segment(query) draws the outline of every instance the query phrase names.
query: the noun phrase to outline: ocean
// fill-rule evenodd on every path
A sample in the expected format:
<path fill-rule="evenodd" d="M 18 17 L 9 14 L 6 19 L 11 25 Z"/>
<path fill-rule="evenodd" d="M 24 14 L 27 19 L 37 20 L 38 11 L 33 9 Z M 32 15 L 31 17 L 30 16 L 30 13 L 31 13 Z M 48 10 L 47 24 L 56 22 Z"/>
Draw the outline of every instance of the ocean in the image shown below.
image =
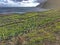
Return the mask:
<path fill-rule="evenodd" d="M 0 14 L 4 14 L 15 13 L 20 13 L 20 14 L 28 12 L 35 12 L 39 11 L 43 11 L 47 10 L 39 7 L 0 7 Z"/>
<path fill-rule="evenodd" d="M 41 8 L 40 5 L 43 5 L 46 2 L 45 0 L 22 0 L 22 1 L 21 0 L 20 1 L 18 0 L 18 1 L 17 0 L 7 0 L 5 1 L 5 0 L 2 0 L 0 1 L 0 14 L 9 14 L 9 13 L 20 13 L 21 15 L 22 13 L 26 13 L 26 12 L 37 12 L 37 11 L 45 11 L 46 9 Z M 32 6 L 32 7 L 29 7 L 29 6 Z M 36 6 L 38 6 L 37 8 Z M 19 4 L 22 3 L 22 4 Z M 38 5 L 35 4 L 38 4 Z M 39 6 L 38 6 L 39 5 Z M 26 6 L 27 6 L 27 7 Z"/>

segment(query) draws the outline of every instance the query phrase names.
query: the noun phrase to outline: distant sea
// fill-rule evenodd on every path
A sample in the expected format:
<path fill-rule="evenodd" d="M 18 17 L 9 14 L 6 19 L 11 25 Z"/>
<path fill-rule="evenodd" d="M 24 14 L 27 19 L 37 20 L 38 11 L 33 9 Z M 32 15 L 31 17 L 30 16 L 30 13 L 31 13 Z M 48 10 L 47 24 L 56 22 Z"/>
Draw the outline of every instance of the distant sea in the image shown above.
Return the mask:
<path fill-rule="evenodd" d="M 20 14 L 28 12 L 35 12 L 39 11 L 43 11 L 47 10 L 39 7 L 0 7 L 0 14 L 7 14 L 11 13 L 9 14 L 14 13 L 20 13 Z"/>

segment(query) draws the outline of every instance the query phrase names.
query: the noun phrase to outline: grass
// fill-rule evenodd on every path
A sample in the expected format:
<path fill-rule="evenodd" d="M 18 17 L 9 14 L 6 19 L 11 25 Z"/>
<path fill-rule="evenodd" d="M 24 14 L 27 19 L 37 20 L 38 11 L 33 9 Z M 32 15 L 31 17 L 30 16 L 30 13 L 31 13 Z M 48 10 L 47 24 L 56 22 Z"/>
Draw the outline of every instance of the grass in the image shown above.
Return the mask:
<path fill-rule="evenodd" d="M 45 45 L 47 41 L 48 42 L 50 41 L 51 42 L 56 42 L 57 38 L 56 40 L 56 36 L 60 34 L 60 11 L 58 10 L 48 10 L 50 11 L 40 12 L 32 12 L 24 14 L 16 14 L 6 15 L 2 16 L 1 14 L 0 19 L 0 39 L 1 41 L 9 38 L 9 40 L 11 36 L 11 38 L 19 35 L 20 35 L 24 37 L 26 39 L 27 45 L 43 45 L 43 42 Z M 60 40 L 60 39 L 59 38 L 59 40 Z M 2 44 L 1 43 L 1 45 L 2 45 Z M 48 45 L 48 43 L 47 44 Z"/>

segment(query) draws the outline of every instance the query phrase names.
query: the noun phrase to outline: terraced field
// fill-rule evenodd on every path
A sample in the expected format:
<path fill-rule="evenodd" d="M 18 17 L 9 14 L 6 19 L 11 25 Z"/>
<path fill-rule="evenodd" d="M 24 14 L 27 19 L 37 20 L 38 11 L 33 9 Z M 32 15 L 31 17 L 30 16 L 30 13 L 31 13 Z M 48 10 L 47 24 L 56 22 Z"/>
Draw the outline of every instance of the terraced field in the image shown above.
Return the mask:
<path fill-rule="evenodd" d="M 18 14 L 4 15 L 5 16 L 1 15 L 0 16 L 0 45 L 60 45 L 60 11 L 58 10 L 48 10 L 50 11 L 40 12 L 32 12 L 24 14 Z"/>

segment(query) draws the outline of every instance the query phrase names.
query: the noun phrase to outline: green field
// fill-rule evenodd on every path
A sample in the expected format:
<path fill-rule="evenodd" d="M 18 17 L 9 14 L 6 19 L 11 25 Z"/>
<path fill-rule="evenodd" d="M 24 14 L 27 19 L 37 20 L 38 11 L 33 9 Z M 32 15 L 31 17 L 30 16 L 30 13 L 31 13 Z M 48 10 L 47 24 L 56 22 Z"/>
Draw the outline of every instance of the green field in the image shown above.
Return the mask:
<path fill-rule="evenodd" d="M 11 42 L 13 42 L 14 43 L 14 45 L 23 45 L 24 41 L 26 42 L 26 45 L 48 45 L 48 44 L 52 45 L 52 44 L 55 45 L 55 42 L 56 44 L 60 44 L 60 43 L 57 42 L 60 42 L 60 39 L 59 39 L 60 37 L 59 36 L 60 36 L 60 11 L 59 10 L 49 10 L 49 11 L 45 11 L 45 12 L 29 12 L 24 14 L 11 14 L 11 15 L 0 15 L 0 39 L 2 42 L 5 41 L 5 43 L 2 43 L 0 45 L 6 45 L 7 43 L 6 41 L 8 41 L 8 40 L 12 40 Z M 24 41 L 21 43 L 15 42 L 19 44 L 16 44 L 14 43 L 14 40 L 17 40 L 18 41 L 17 39 L 12 39 L 16 37 L 22 37 L 23 38 L 24 37 Z M 13 44 L 10 44 L 10 45 L 13 45 Z M 56 41 L 59 40 L 59 41 Z M 58 39 L 57 39 L 58 38 Z M 51 44 L 50 44 L 51 43 Z M 8 44 L 9 45 L 9 44 Z"/>

